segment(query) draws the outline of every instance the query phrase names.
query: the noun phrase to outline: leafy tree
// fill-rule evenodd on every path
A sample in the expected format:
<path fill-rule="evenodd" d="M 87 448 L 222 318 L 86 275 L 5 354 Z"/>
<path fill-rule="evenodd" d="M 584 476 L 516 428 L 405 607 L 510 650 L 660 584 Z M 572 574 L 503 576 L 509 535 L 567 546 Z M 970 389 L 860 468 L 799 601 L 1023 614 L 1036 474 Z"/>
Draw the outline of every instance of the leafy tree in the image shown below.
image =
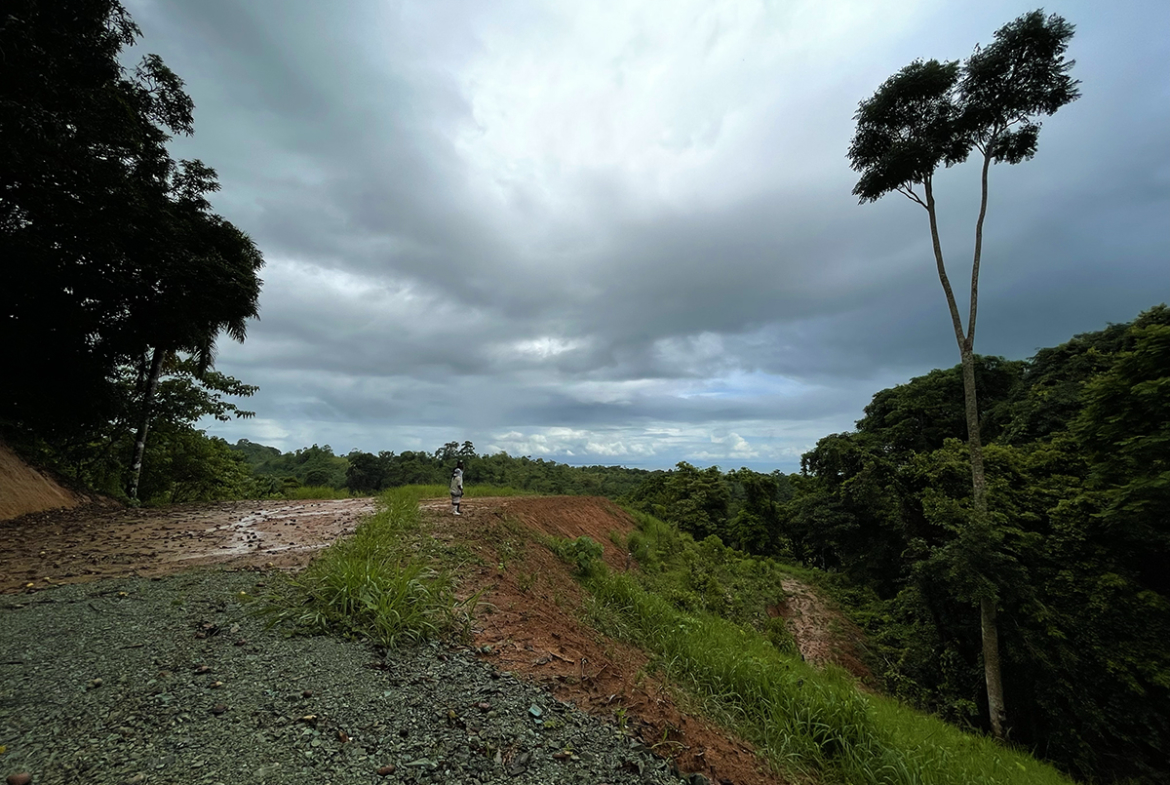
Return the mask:
<path fill-rule="evenodd" d="M 353 450 L 346 456 L 349 464 L 346 470 L 346 487 L 355 492 L 362 493 L 371 493 L 379 491 L 386 487 L 389 459 L 393 458 L 393 453 L 382 453 L 382 457 L 369 453 Z"/>
<path fill-rule="evenodd" d="M 904 384 L 876 393 L 864 410 L 865 416 L 856 423 L 858 433 L 877 438 L 887 453 L 896 460 L 907 460 L 911 454 L 938 450 L 948 438 L 962 438 L 966 431 L 965 414 L 954 403 L 964 394 L 962 365 L 948 369 L 938 369 Z M 998 437 L 1011 417 L 1010 406 L 1026 366 L 1022 361 L 1007 361 L 1002 358 L 974 355 L 973 360 L 981 433 L 988 441 Z"/>
<path fill-rule="evenodd" d="M 4 77 L 0 82 L 0 246 L 15 278 L 0 293 L 0 335 L 24 373 L 5 375 L 2 416 L 27 424 L 46 435 L 103 419 L 116 407 L 109 377 L 125 348 L 121 332 L 133 304 L 148 294 L 132 282 L 139 263 L 132 250 L 149 241 L 150 215 L 166 175 L 166 134 L 192 132 L 191 104 L 176 77 L 155 57 L 146 57 L 131 74 L 117 60 L 120 50 L 134 41 L 139 32 L 118 2 L 89 0 L 66 4 L 28 0 L 14 0 L 0 19 L 0 51 L 4 52 Z"/>
<path fill-rule="evenodd" d="M 10 351 L 9 363 L 22 372 L 4 375 L 0 388 L 0 423 L 68 449 L 103 438 L 111 445 L 110 422 L 128 425 L 127 410 L 134 407 L 138 436 L 127 486 L 135 497 L 147 430 L 155 420 L 155 392 L 164 368 L 179 352 L 197 357 L 200 374 L 210 368 L 216 336 L 223 330 L 242 340 L 245 321 L 255 315 L 262 258 L 248 237 L 211 211 L 204 196 L 217 188 L 214 171 L 197 161 L 173 162 L 165 145 L 172 135 L 193 133 L 192 104 L 179 78 L 155 55 L 146 55 L 134 69 L 124 68 L 118 55 L 141 34 L 118 0 L 80 0 L 68 3 L 13 0 L 0 18 L 0 47 L 5 75 L 0 81 L 0 251 L 12 274 L 0 293 L 0 340 Z M 130 403 L 119 369 L 127 364 L 142 369 Z"/>
<path fill-rule="evenodd" d="M 137 480 L 148 430 L 153 414 L 154 394 L 163 362 L 168 355 L 182 349 L 193 354 L 197 374 L 205 374 L 212 365 L 217 336 L 223 330 L 236 341 L 244 341 L 247 321 L 257 316 L 260 281 L 256 275 L 263 263 L 263 257 L 248 236 L 211 211 L 205 194 L 219 190 L 214 171 L 198 162 L 184 161 L 173 175 L 168 192 L 169 202 L 159 211 L 160 219 L 153 236 L 156 243 L 163 239 L 148 274 L 153 276 L 151 287 L 152 297 L 135 312 L 136 329 L 151 348 L 149 365 L 138 390 L 140 414 L 128 492 L 131 499 L 137 499 Z"/>
<path fill-rule="evenodd" d="M 998 29 L 993 44 L 976 50 L 960 68 L 959 62 L 915 61 L 886 81 L 871 98 L 861 102 L 856 117 L 857 129 L 848 154 L 853 168 L 862 174 L 853 192 L 862 203 L 875 201 L 890 192 L 899 192 L 926 210 L 939 279 L 947 301 L 963 368 L 965 410 L 973 492 L 972 525 L 975 537 L 989 537 L 985 478 L 975 377 L 974 344 L 984 223 L 987 209 L 989 167 L 992 162 L 1016 164 L 1035 156 L 1041 115 L 1050 115 L 1078 97 L 1077 82 L 1068 75 L 1074 63 L 1063 58 L 1075 29 L 1062 18 L 1036 10 Z M 964 162 L 974 148 L 982 157 L 980 210 L 976 222 L 969 305 L 966 330 L 947 274 L 938 230 L 933 178 L 938 168 Z M 994 576 L 990 576 L 978 598 L 984 639 L 984 656 L 991 728 L 1002 739 L 1006 720 L 999 663 L 997 606 Z"/>
<path fill-rule="evenodd" d="M 787 478 L 778 471 L 771 474 L 761 474 L 745 468 L 727 473 L 726 478 L 731 487 L 731 517 L 727 524 L 725 538 L 732 547 L 756 555 L 774 555 L 789 550 L 781 541 L 780 507 L 793 496 L 791 485 Z"/>
<path fill-rule="evenodd" d="M 143 474 L 140 496 L 144 502 L 172 504 L 246 498 L 257 496 L 260 489 L 244 457 L 234 451 L 221 439 L 207 437 L 202 431 L 162 421 L 150 446 L 150 459 Z"/>
<path fill-rule="evenodd" d="M 1119 353 L 1109 369 L 1087 383 L 1083 395 L 1086 404 L 1073 423 L 1072 430 L 1087 453 L 1093 467 L 1086 483 L 1100 509 L 1096 523 L 1108 531 L 1115 550 L 1125 553 L 1124 561 L 1141 583 L 1170 599 L 1170 577 L 1166 568 L 1170 561 L 1170 309 L 1163 305 L 1141 315 L 1128 332 L 1132 347 Z"/>
<path fill-rule="evenodd" d="M 623 497 L 623 501 L 638 509 L 671 523 L 698 539 L 726 531 L 731 497 L 730 490 L 719 469 L 714 466 L 701 470 L 686 462 L 679 462 L 673 471 L 654 473 L 632 493 Z"/>
<path fill-rule="evenodd" d="M 1001 438 L 1011 444 L 1021 444 L 1048 439 L 1065 429 L 1081 410 L 1083 385 L 1097 374 L 1107 370 L 1114 360 L 1115 354 L 1125 348 L 1130 324 L 1110 325 L 1103 330 L 1079 335 L 1055 347 L 1041 349 L 1029 360 L 1008 406 L 1010 410 Z"/>

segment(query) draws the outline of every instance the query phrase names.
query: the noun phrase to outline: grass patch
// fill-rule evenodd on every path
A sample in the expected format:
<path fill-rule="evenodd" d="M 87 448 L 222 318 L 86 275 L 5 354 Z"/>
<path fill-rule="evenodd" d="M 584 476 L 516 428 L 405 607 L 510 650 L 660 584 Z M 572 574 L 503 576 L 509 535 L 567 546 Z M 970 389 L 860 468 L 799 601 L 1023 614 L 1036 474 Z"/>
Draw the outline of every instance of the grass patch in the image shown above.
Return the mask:
<path fill-rule="evenodd" d="M 972 735 L 888 699 L 862 694 L 848 673 L 835 669 L 820 671 L 807 664 L 787 646 L 787 639 L 769 640 L 775 631 L 756 623 L 757 606 L 778 589 L 784 567 L 731 551 L 712 537 L 699 543 L 649 515 L 634 515 L 640 527 L 626 543 L 644 569 L 642 573 L 614 574 L 578 540 L 550 543 L 574 567 L 590 595 L 588 612 L 602 632 L 633 643 L 654 655 L 653 667 L 695 699 L 708 715 L 747 738 L 787 776 L 833 783 L 864 783 L 898 785 L 988 783 L 998 785 L 1072 782 L 1048 766 L 988 738 Z M 725 596 L 739 589 L 757 598 L 740 604 Z"/>
<path fill-rule="evenodd" d="M 286 579 L 266 597 L 260 612 L 270 617 L 272 624 L 287 624 L 291 630 L 306 633 L 334 632 L 368 640 L 387 648 L 465 630 L 477 597 L 461 602 L 456 598 L 450 572 L 435 567 L 412 547 L 420 520 L 418 500 L 426 497 L 415 486 L 388 491 L 378 498 L 378 511 L 360 525 L 352 536 L 327 547 L 305 570 Z"/>

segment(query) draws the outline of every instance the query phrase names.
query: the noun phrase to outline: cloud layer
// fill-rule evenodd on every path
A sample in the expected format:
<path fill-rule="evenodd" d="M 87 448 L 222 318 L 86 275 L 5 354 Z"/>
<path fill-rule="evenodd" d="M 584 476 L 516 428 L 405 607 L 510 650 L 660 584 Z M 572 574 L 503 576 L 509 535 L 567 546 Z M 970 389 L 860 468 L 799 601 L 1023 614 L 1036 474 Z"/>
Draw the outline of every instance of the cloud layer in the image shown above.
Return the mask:
<path fill-rule="evenodd" d="M 290 448 L 329 442 L 337 451 L 431 449 L 450 440 L 564 461 L 666 467 L 678 461 L 792 471 L 819 436 L 849 428 L 875 390 L 958 360 L 920 208 L 895 195 L 863 208 L 849 195 L 855 179 L 845 160 L 856 104 L 914 57 L 961 58 L 1022 10 L 1006 3 L 796 2 L 493 3 L 360 1 L 334 6 L 300 0 L 135 0 L 127 5 L 144 32 L 141 50 L 159 53 L 185 80 L 196 105 L 196 136 L 174 142 L 176 156 L 201 158 L 219 171 L 223 186 L 215 208 L 255 237 L 267 258 L 261 317 L 244 345 L 222 343 L 218 367 L 259 387 L 256 420 L 211 427 L 211 432 Z M 1079 26 L 1072 47 L 1084 97 L 1046 122 L 1035 161 L 993 169 L 977 350 L 1019 358 L 1081 332 L 1131 318 L 1170 295 L 1170 139 L 1169 6 L 1150 0 L 1105 9 L 1086 1 L 1046 6 Z M 967 277 L 978 176 L 969 164 L 939 176 L 943 237 L 956 282 Z"/>

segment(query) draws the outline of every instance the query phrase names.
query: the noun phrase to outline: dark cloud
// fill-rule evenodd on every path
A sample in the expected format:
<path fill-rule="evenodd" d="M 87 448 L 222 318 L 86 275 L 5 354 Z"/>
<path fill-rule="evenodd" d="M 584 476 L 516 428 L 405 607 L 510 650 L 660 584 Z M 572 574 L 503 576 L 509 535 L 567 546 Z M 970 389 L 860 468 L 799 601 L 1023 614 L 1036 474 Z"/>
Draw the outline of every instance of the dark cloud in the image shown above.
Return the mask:
<path fill-rule="evenodd" d="M 223 344 L 219 367 L 259 386 L 256 420 L 212 429 L 288 448 L 331 441 L 337 449 L 428 449 L 453 438 L 581 462 L 669 465 L 680 459 L 795 469 L 800 453 L 827 432 L 849 428 L 875 390 L 958 360 L 921 208 L 896 195 L 861 207 L 850 194 L 854 179 L 845 159 L 855 106 L 894 71 L 916 57 L 959 58 L 1020 11 L 1007 3 L 935 5 L 811 3 L 799 14 L 746 11 L 737 19 L 721 19 L 722 7 L 665 3 L 641 12 L 576 5 L 356 2 L 337 6 L 298 0 L 136 0 L 128 6 L 145 33 L 142 50 L 157 52 L 184 78 L 197 105 L 195 138 L 175 140 L 176 155 L 202 158 L 221 173 L 217 209 L 254 236 L 268 258 L 261 316 L 245 345 Z M 976 349 L 1017 359 L 1170 298 L 1170 147 L 1166 25 L 1170 10 L 1157 0 L 1112 7 L 1071 0 L 1046 8 L 1079 25 L 1072 49 L 1085 97 L 1046 121 L 1035 161 L 993 168 Z M 938 178 L 943 240 L 955 289 L 966 288 L 978 192 L 975 167 L 970 163 Z"/>

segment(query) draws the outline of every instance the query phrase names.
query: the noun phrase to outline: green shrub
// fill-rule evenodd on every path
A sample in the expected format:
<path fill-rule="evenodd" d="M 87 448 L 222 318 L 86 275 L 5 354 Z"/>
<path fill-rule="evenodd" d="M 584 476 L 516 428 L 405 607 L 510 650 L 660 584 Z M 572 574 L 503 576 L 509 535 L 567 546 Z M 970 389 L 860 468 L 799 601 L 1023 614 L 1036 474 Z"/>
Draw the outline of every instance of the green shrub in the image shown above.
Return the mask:
<path fill-rule="evenodd" d="M 570 540 L 562 538 L 551 538 L 547 543 L 549 548 L 561 559 L 573 566 L 575 573 L 580 576 L 589 576 L 595 574 L 603 565 L 602 558 L 604 553 L 603 546 L 587 536 L 581 536 L 574 540 Z"/>

